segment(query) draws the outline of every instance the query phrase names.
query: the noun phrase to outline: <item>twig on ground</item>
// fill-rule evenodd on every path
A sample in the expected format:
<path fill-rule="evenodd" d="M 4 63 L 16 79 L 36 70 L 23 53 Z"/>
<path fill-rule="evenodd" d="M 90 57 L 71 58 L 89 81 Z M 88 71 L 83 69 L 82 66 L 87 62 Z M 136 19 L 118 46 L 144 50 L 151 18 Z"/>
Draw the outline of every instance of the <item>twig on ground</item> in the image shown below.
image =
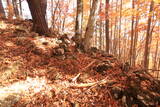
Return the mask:
<path fill-rule="evenodd" d="M 96 85 L 100 85 L 108 83 L 108 84 L 113 83 L 116 81 L 110 80 L 102 79 L 104 80 L 101 80 L 97 82 L 89 83 L 85 83 L 75 84 L 69 87 L 78 88 L 83 88 L 90 87 Z"/>
<path fill-rule="evenodd" d="M 97 60 L 93 60 L 93 61 L 86 66 L 87 67 L 82 68 L 81 72 L 86 70 L 90 67 L 92 66 L 92 63 L 93 65 L 96 61 Z"/>
<path fill-rule="evenodd" d="M 74 82 L 80 77 L 81 73 L 78 73 L 72 80 L 72 82 Z"/>

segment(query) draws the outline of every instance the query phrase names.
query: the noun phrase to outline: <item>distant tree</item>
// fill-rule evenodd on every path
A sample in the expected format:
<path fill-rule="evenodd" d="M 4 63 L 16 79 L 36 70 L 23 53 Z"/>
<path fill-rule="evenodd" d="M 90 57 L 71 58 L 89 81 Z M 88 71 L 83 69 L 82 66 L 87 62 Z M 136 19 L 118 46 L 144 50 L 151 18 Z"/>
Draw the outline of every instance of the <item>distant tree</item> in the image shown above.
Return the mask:
<path fill-rule="evenodd" d="M 34 31 L 40 34 L 41 35 L 48 35 L 49 33 L 49 31 L 47 23 L 45 18 L 47 5 L 47 0 L 27 0 L 29 6 L 29 10 L 30 9 L 33 20 L 33 31 Z"/>
<path fill-rule="evenodd" d="M 6 0 L 7 4 L 8 15 L 8 19 L 12 19 L 14 15 L 13 8 L 10 0 Z"/>
<path fill-rule="evenodd" d="M 106 12 L 106 27 L 105 25 L 106 31 L 106 52 L 109 53 L 109 14 L 108 16 L 109 8 L 109 0 L 106 0 L 106 10 L 105 8 Z"/>
<path fill-rule="evenodd" d="M 148 69 L 149 63 L 149 48 L 150 50 L 149 46 L 151 39 L 151 25 L 152 19 L 152 15 L 149 15 L 148 18 L 148 22 L 146 36 L 145 46 L 144 57 L 144 68 L 147 69 Z M 151 14 L 153 10 L 154 6 L 154 1 L 152 0 L 150 6 L 149 14 Z"/>
<path fill-rule="evenodd" d="M 92 6 L 89 18 L 86 30 L 85 35 L 84 45 L 85 51 L 86 51 L 91 48 L 91 47 L 93 40 L 92 41 L 94 32 L 94 27 L 96 23 L 96 13 L 97 15 L 99 10 L 100 4 L 100 0 L 93 0 L 92 5 Z"/>
<path fill-rule="evenodd" d="M 133 49 L 134 35 L 134 26 L 135 22 L 134 19 L 135 21 L 134 15 L 133 13 L 132 17 L 131 30 L 131 39 L 130 52 L 129 56 L 130 58 L 130 65 L 132 65 L 132 62 L 133 58 L 132 60 L 133 53 Z M 135 2 L 136 1 L 132 0 L 132 8 L 134 11 L 135 7 Z"/>
<path fill-rule="evenodd" d="M 13 7 L 15 16 L 16 18 L 20 18 L 19 11 L 18 9 L 17 0 L 12 0 Z"/>
<path fill-rule="evenodd" d="M 76 19 L 75 32 L 75 36 L 78 36 L 79 39 L 82 38 L 82 27 L 83 13 L 83 0 L 77 0 L 77 8 Z"/>
<path fill-rule="evenodd" d="M 19 8 L 21 17 L 23 17 L 22 8 L 22 3 L 21 2 L 23 1 L 19 0 Z"/>
<path fill-rule="evenodd" d="M 2 0 L 0 0 L 0 17 L 5 18 L 5 12 L 3 7 Z"/>

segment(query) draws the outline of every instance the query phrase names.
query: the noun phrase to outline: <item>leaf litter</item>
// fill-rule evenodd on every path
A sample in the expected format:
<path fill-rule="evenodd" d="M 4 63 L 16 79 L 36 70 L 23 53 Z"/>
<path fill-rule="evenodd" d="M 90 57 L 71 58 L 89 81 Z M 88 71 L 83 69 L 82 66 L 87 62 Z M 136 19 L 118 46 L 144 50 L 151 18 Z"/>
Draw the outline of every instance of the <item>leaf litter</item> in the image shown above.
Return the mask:
<path fill-rule="evenodd" d="M 157 80 L 140 68 L 126 68 L 117 58 L 112 55 L 105 54 L 99 50 L 93 51 L 91 50 L 87 53 L 76 51 L 77 50 L 71 40 L 67 38 L 70 43 L 64 42 L 64 35 L 54 36 L 54 34 L 49 37 L 39 36 L 35 33 L 31 31 L 32 23 L 26 20 L 16 20 L 12 21 L 4 20 L 0 27 L 0 44 L 0 90 L 0 107 L 122 107 L 139 106 L 143 107 L 148 106 L 158 106 L 160 102 L 160 89 L 159 91 L 160 84 L 159 80 Z"/>

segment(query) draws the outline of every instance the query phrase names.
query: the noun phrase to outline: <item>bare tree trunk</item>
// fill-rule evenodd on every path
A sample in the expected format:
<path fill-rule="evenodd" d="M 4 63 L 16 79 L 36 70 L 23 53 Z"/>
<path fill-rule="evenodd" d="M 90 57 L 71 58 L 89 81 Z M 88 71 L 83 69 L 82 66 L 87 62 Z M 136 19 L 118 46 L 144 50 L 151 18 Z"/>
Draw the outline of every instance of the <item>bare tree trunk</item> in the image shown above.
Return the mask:
<path fill-rule="evenodd" d="M 19 8 L 20 12 L 20 15 L 23 19 L 23 14 L 22 7 L 22 3 L 21 2 L 23 1 L 19 0 L 19 6 L 20 10 Z"/>
<path fill-rule="evenodd" d="M 157 40 L 155 53 L 154 58 L 154 60 L 153 69 L 157 69 L 156 64 L 157 66 L 157 60 L 158 50 L 159 46 L 158 48 L 159 44 L 159 41 Z"/>
<path fill-rule="evenodd" d="M 52 6 L 51 12 L 52 16 L 52 25 L 51 26 L 53 29 L 54 31 L 55 25 L 55 16 L 57 15 L 55 15 L 58 8 L 60 2 L 59 1 L 59 0 L 55 3 L 56 5 L 55 9 L 54 10 L 53 12 L 53 0 L 51 0 Z"/>
<path fill-rule="evenodd" d="M 120 12 L 119 25 L 119 35 L 118 33 L 119 37 L 119 54 L 118 55 L 120 60 L 121 56 L 121 24 L 122 12 L 122 7 L 123 3 L 122 5 L 122 0 L 120 2 Z"/>
<path fill-rule="evenodd" d="M 100 4 L 100 1 L 98 0 L 93 0 L 92 4 L 92 8 L 90 14 L 87 26 L 85 34 L 84 47 L 86 52 L 91 46 L 94 32 L 94 26 L 96 23 L 96 15 L 98 12 Z"/>
<path fill-rule="evenodd" d="M 3 7 L 2 0 L 0 0 L 0 17 L 5 18 L 6 16 L 5 17 L 5 12 Z"/>
<path fill-rule="evenodd" d="M 99 47 L 98 47 L 101 51 L 102 49 L 102 20 L 100 15 L 99 22 Z M 101 2 L 102 4 L 102 0 L 100 0 L 100 4 L 99 13 L 101 13 L 102 9 Z"/>
<path fill-rule="evenodd" d="M 20 18 L 19 11 L 18 9 L 17 0 L 12 0 L 13 7 L 15 16 L 16 18 Z"/>
<path fill-rule="evenodd" d="M 102 50 L 102 22 L 100 18 L 100 22 L 99 33 L 100 33 L 99 36 L 100 34 L 99 41 L 99 49 Z"/>
<path fill-rule="evenodd" d="M 159 59 L 158 62 L 158 68 L 157 66 L 158 70 L 160 70 L 160 58 L 157 59 Z M 157 73 L 157 79 L 159 79 L 159 71 Z"/>
<path fill-rule="evenodd" d="M 78 39 L 81 39 L 82 37 L 82 22 L 81 22 L 83 19 L 83 0 L 77 0 L 77 10 L 76 19 L 75 32 L 75 36 L 78 36 Z"/>
<path fill-rule="evenodd" d="M 152 17 L 150 14 L 148 17 L 148 23 L 146 37 L 145 47 L 144 56 L 144 68 L 147 69 L 148 69 L 149 63 L 149 43 L 151 38 L 150 37 L 150 32 L 151 28 L 150 30 L 151 26 Z M 154 1 L 152 0 L 150 6 L 149 14 L 153 11 L 154 3 Z"/>
<path fill-rule="evenodd" d="M 48 35 L 49 33 L 49 31 L 47 23 L 45 19 L 47 5 L 46 7 L 47 4 L 44 4 L 48 2 L 43 1 L 42 3 L 42 0 L 27 0 L 27 2 L 28 2 L 31 13 L 33 20 L 33 31 L 34 31 L 40 34 L 41 35 Z"/>
<path fill-rule="evenodd" d="M 11 6 L 10 0 L 5 0 L 7 1 L 7 5 L 8 15 L 8 19 L 12 19 L 14 14 L 13 13 L 12 4 Z"/>
<path fill-rule="evenodd" d="M 117 55 L 117 35 L 116 37 L 117 33 L 117 15 L 114 20 L 115 25 L 114 26 L 114 33 L 113 37 L 114 35 L 113 40 L 113 54 L 116 55 Z M 116 2 L 116 13 L 118 10 L 118 2 Z"/>
<path fill-rule="evenodd" d="M 129 55 L 130 61 L 130 65 L 132 65 L 132 59 L 133 51 L 133 47 L 134 33 L 134 14 L 132 12 L 133 16 L 132 14 L 132 19 L 131 32 L 131 40 L 130 51 Z M 132 0 L 132 9 L 136 8 L 135 7 L 135 3 L 134 0 Z"/>
<path fill-rule="evenodd" d="M 109 40 L 110 42 L 109 38 L 110 40 L 109 35 L 109 14 L 108 16 L 109 8 L 109 0 L 106 0 L 106 7 L 105 12 L 106 10 L 105 16 L 106 14 L 105 18 L 106 16 L 106 28 L 105 26 L 106 30 L 106 51 L 109 55 L 109 50 L 110 46 L 109 43 L 110 45 Z"/>
<path fill-rule="evenodd" d="M 135 29 L 134 37 L 133 48 L 132 62 L 132 66 L 134 66 L 135 68 L 136 62 L 136 56 L 137 52 L 136 51 L 138 39 L 138 27 L 139 19 L 139 15 L 137 12 L 136 16 L 136 20 L 134 29 Z M 137 10 L 138 12 L 139 9 L 139 5 L 138 3 Z"/>

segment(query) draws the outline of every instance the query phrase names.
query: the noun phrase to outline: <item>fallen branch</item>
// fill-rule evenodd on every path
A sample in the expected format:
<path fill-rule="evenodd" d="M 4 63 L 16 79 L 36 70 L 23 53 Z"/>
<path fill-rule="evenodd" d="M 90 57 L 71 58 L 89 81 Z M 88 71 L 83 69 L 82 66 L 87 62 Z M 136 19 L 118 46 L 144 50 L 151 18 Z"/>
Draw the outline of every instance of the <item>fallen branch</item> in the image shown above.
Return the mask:
<path fill-rule="evenodd" d="M 82 73 L 77 74 L 72 80 L 72 82 L 74 82 L 78 79 L 81 74 Z"/>
<path fill-rule="evenodd" d="M 97 61 L 95 60 L 94 60 L 85 67 L 81 69 L 83 70 L 80 71 L 85 71 L 86 70 L 90 67 L 93 65 L 91 64 L 93 64 Z"/>
<path fill-rule="evenodd" d="M 109 84 L 114 83 L 116 82 L 112 80 L 108 80 L 104 79 L 102 80 L 101 80 L 97 82 L 89 83 L 85 83 L 75 84 L 69 87 L 73 88 L 81 88 L 90 87 L 96 85 Z"/>

